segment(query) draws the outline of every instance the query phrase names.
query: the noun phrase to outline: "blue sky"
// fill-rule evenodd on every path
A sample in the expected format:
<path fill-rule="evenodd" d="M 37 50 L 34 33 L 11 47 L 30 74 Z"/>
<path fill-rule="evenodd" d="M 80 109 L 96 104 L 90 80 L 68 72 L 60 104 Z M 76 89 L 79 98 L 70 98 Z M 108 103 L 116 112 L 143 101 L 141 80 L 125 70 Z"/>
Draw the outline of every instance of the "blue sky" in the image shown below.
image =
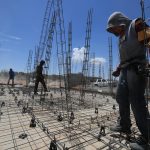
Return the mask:
<path fill-rule="evenodd" d="M 0 70 L 12 68 L 17 71 L 26 71 L 26 65 L 27 61 L 28 53 L 30 49 L 34 50 L 36 45 L 38 45 L 40 37 L 42 26 L 44 14 L 46 6 L 47 0 L 0 0 Z M 102 57 L 106 59 L 105 68 L 108 66 L 108 37 L 112 36 L 113 40 L 113 52 L 114 68 L 118 62 L 117 38 L 112 35 L 106 32 L 105 28 L 107 24 L 107 20 L 111 13 L 115 11 L 121 11 L 127 16 L 132 19 L 141 16 L 140 4 L 140 0 L 63 0 L 65 27 L 67 32 L 68 22 L 72 20 L 73 28 L 73 48 L 82 47 L 84 46 L 85 32 L 87 13 L 88 9 L 93 8 L 94 11 L 93 14 L 92 37 L 91 42 L 91 52 L 95 52 L 95 57 Z M 146 6 L 150 6 L 150 1 L 146 0 Z M 146 14 L 150 13 L 150 9 L 148 7 L 146 10 Z M 54 66 L 55 62 L 51 62 L 52 66 Z M 55 70 L 53 68 L 51 71 Z"/>

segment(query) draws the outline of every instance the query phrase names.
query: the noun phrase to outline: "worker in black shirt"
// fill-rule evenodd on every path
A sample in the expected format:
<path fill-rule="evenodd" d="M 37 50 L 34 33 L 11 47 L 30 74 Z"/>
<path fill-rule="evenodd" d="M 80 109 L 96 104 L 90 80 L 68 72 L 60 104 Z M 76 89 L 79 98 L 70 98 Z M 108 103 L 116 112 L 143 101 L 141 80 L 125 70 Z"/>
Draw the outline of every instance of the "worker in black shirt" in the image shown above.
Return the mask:
<path fill-rule="evenodd" d="M 9 73 L 9 78 L 7 84 L 9 85 L 10 80 L 12 80 L 12 88 L 14 85 L 14 80 L 15 74 L 13 70 L 12 69 L 11 67 Z"/>
<path fill-rule="evenodd" d="M 42 86 L 43 85 L 45 93 L 47 90 L 47 88 L 45 83 L 43 73 L 42 75 L 43 70 L 43 66 L 45 63 L 45 61 L 43 60 L 41 60 L 39 65 L 37 66 L 36 71 L 36 77 L 34 90 L 34 94 L 37 94 L 37 90 L 39 82 L 41 82 Z"/>

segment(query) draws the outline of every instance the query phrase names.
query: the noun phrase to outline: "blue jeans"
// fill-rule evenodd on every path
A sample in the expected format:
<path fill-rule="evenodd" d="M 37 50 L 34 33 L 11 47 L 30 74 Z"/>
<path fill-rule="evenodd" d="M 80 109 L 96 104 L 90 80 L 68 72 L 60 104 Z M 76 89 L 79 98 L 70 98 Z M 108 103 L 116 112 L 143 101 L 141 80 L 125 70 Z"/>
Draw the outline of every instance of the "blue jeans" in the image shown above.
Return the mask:
<path fill-rule="evenodd" d="M 145 139 L 148 139 L 148 122 L 147 118 L 149 117 L 149 113 L 147 108 L 146 105 L 146 101 L 144 96 L 146 84 L 146 79 L 144 76 L 140 75 L 138 75 L 135 69 L 131 67 L 129 67 L 121 70 L 121 72 L 118 85 L 116 97 L 117 102 L 119 105 L 120 120 L 120 124 L 123 129 L 130 129 L 131 125 L 130 114 L 130 104 L 135 117 L 136 123 L 140 132 Z M 149 122 L 149 126 L 150 128 L 150 124 Z"/>

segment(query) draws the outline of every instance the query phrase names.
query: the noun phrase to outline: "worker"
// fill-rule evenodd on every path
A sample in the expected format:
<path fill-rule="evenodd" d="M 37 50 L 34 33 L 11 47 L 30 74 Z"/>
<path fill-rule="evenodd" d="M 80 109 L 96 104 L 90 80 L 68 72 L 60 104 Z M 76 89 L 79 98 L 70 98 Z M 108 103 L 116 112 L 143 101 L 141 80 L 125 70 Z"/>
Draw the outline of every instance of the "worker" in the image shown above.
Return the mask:
<path fill-rule="evenodd" d="M 13 70 L 11 69 L 13 68 L 10 68 L 9 73 L 9 78 L 7 84 L 8 86 L 11 79 L 12 81 L 12 88 L 14 85 L 14 80 L 15 74 Z"/>
<path fill-rule="evenodd" d="M 136 150 L 145 150 L 148 146 L 148 141 L 149 129 L 150 125 L 148 121 L 149 115 L 149 113 L 146 105 L 146 101 L 144 96 L 146 85 L 146 77 L 138 72 L 139 65 L 140 66 L 144 68 L 147 62 L 145 49 L 144 42 L 139 42 L 138 39 L 138 32 L 146 26 L 141 18 L 137 18 L 133 20 L 131 20 L 122 13 L 120 12 L 115 12 L 110 15 L 110 16 L 108 20 L 107 29 L 107 31 L 113 34 L 119 38 L 119 45 L 120 63 L 117 68 L 112 74 L 113 76 L 118 77 L 119 75 L 119 81 L 116 96 L 116 100 L 119 105 L 119 113 L 120 115 L 119 120 L 116 125 L 111 127 L 110 130 L 117 132 L 122 132 L 128 134 L 132 133 L 131 132 L 130 106 L 130 104 L 136 121 L 137 126 L 141 134 L 137 139 L 137 140 L 131 143 L 130 144 L 131 149 Z"/>
<path fill-rule="evenodd" d="M 43 60 L 41 60 L 39 65 L 37 66 L 36 71 L 36 77 L 35 81 L 34 94 L 37 94 L 37 90 L 39 82 L 41 82 L 42 86 L 43 85 L 45 93 L 47 90 L 47 89 L 44 79 L 43 72 L 42 74 L 43 70 L 43 66 L 45 63 L 45 61 Z"/>
<path fill-rule="evenodd" d="M 106 127 L 104 122 L 102 122 L 100 129 L 100 134 L 104 136 L 106 135 L 105 131 Z"/>

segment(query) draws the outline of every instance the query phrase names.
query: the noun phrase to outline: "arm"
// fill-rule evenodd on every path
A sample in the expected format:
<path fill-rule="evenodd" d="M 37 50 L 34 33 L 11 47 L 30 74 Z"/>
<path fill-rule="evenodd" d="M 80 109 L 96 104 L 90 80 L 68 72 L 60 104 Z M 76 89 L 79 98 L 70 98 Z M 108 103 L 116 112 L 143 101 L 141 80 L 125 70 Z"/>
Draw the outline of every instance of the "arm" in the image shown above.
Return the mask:
<path fill-rule="evenodd" d="M 137 33 L 143 30 L 145 30 L 143 29 L 149 26 L 140 18 L 138 18 L 135 22 L 135 29 Z"/>
<path fill-rule="evenodd" d="M 118 77 L 120 75 L 121 67 L 120 69 L 120 64 L 119 64 L 116 69 L 116 70 L 112 72 L 112 74 L 114 77 Z"/>
<path fill-rule="evenodd" d="M 135 23 L 135 30 L 137 34 L 138 38 L 138 41 L 142 43 L 146 42 L 145 41 L 145 39 L 147 44 L 150 40 L 150 27 L 144 22 L 146 21 L 144 21 L 140 18 L 138 18 Z"/>

